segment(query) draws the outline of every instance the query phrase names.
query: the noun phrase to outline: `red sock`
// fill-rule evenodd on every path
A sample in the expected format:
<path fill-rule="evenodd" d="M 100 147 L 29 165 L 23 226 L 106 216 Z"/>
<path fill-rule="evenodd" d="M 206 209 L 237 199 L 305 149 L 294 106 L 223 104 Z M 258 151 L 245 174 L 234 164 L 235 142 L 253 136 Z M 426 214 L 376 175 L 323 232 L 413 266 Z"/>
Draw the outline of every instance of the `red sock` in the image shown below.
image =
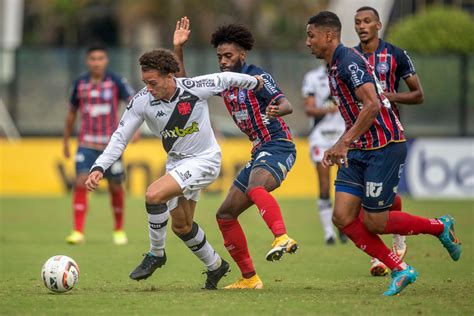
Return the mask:
<path fill-rule="evenodd" d="M 74 228 L 76 231 L 83 232 L 86 213 L 87 213 L 88 204 L 87 197 L 87 191 L 85 187 L 75 187 L 73 194 L 73 201 L 74 223 Z"/>
<path fill-rule="evenodd" d="M 353 241 L 356 246 L 369 255 L 378 259 L 386 265 L 390 270 L 398 269 L 398 267 L 402 262 L 395 254 L 391 252 L 389 248 L 385 245 L 378 235 L 371 233 L 360 220 L 361 219 L 357 218 L 355 220 L 340 230 Z"/>
<path fill-rule="evenodd" d="M 249 253 L 246 239 L 243 231 L 237 219 L 219 219 L 218 217 L 217 221 L 222 234 L 224 239 L 224 245 L 239 268 L 243 277 L 249 278 L 256 274 L 253 264 L 252 260 Z"/>
<path fill-rule="evenodd" d="M 391 207 L 390 207 L 389 211 L 402 211 L 402 202 L 401 197 L 397 194 L 396 194 L 393 202 Z M 363 223 L 364 213 L 365 212 L 362 206 L 359 213 L 359 218 Z"/>
<path fill-rule="evenodd" d="M 111 194 L 111 201 L 115 222 L 115 230 L 122 230 L 123 226 L 124 210 L 124 192 L 123 188 L 120 188 L 120 190 L 116 191 Z"/>
<path fill-rule="evenodd" d="M 435 219 L 430 219 L 417 216 L 413 215 L 403 212 L 389 212 L 388 218 L 384 233 L 393 233 L 403 235 L 407 235 L 428 234 L 436 236 L 440 235 L 443 232 L 444 226 L 439 220 Z"/>
<path fill-rule="evenodd" d="M 284 222 L 282 217 L 280 208 L 277 202 L 270 193 L 266 191 L 264 187 L 256 187 L 251 189 L 247 194 L 251 201 L 257 206 L 262 217 L 276 238 L 277 237 L 286 234 L 286 230 Z"/>

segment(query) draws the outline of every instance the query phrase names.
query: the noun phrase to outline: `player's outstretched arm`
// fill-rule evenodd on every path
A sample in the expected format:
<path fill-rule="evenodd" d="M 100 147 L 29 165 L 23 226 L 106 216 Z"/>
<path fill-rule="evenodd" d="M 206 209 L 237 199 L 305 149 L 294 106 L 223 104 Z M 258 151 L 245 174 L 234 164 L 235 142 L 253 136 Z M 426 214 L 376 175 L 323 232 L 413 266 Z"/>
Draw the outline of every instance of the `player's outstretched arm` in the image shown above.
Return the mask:
<path fill-rule="evenodd" d="M 420 82 L 418 76 L 415 74 L 406 78 L 405 81 L 409 89 L 407 92 L 385 93 L 384 94 L 390 102 L 402 103 L 403 104 L 419 104 L 423 103 L 424 99 L 424 93 Z"/>
<path fill-rule="evenodd" d="M 183 48 L 184 44 L 188 41 L 190 32 L 190 23 L 189 19 L 185 16 L 178 20 L 176 24 L 176 28 L 174 33 L 173 40 L 174 52 L 178 60 L 180 71 L 174 75 L 177 77 L 185 77 L 186 75 L 184 64 L 184 52 Z"/>
<path fill-rule="evenodd" d="M 90 173 L 85 183 L 86 188 L 90 191 L 94 191 L 97 187 L 99 185 L 99 181 L 103 178 L 103 172 L 99 170 L 95 170 Z"/>

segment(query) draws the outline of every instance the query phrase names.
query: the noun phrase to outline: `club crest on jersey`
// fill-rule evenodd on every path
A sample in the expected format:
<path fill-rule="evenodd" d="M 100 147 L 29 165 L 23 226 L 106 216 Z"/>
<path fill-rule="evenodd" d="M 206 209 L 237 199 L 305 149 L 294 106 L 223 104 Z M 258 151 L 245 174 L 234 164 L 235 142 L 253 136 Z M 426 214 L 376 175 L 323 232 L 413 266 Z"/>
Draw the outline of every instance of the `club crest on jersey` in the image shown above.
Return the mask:
<path fill-rule="evenodd" d="M 246 94 L 244 90 L 240 89 L 239 88 L 238 97 L 239 103 L 245 103 Z"/>
<path fill-rule="evenodd" d="M 379 74 L 385 74 L 387 73 L 389 68 L 387 63 L 385 62 L 381 62 L 377 64 L 376 68 Z"/>
<path fill-rule="evenodd" d="M 160 133 L 164 139 L 170 138 L 174 138 L 183 137 L 194 133 L 199 132 L 198 122 L 192 122 L 192 125 L 186 128 L 180 128 L 176 126 L 174 129 L 168 130 L 164 130 Z"/>
<path fill-rule="evenodd" d="M 191 106 L 190 102 L 181 102 L 177 104 L 178 111 L 180 115 L 186 115 L 190 114 L 192 109 Z"/>
<path fill-rule="evenodd" d="M 111 100 L 113 96 L 112 90 L 110 89 L 105 89 L 102 94 L 102 98 L 105 100 Z"/>

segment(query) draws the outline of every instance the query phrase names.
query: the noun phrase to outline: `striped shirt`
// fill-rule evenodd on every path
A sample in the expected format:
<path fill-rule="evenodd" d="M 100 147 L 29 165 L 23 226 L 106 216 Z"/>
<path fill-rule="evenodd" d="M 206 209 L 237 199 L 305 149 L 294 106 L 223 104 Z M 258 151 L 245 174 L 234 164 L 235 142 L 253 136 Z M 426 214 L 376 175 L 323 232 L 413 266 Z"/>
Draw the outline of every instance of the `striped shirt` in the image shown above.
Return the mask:
<path fill-rule="evenodd" d="M 391 109 L 390 103 L 383 94 L 383 91 L 374 73 L 372 68 L 367 61 L 357 50 L 340 45 L 336 49 L 333 55 L 331 65 L 328 65 L 328 70 L 331 92 L 337 104 L 346 126 L 346 131 L 350 129 L 354 124 L 361 110 L 363 105 L 357 98 L 354 90 L 366 83 L 370 83 L 374 84 L 379 102 L 380 111 L 373 123 L 367 131 L 351 144 L 350 149 L 375 149 L 386 145 L 391 142 L 399 142 L 405 140 L 402 126 L 394 112 Z"/>
<path fill-rule="evenodd" d="M 399 87 L 400 78 L 405 79 L 416 74 L 416 71 L 410 57 L 407 52 L 379 38 L 379 43 L 378 47 L 374 53 L 369 53 L 363 54 L 375 71 L 376 76 L 380 81 L 381 86 L 385 92 L 396 93 Z M 397 115 L 399 118 L 399 113 L 396 102 L 392 102 L 392 109 Z M 354 48 L 361 53 L 363 52 L 360 44 Z"/>
<path fill-rule="evenodd" d="M 120 100 L 128 102 L 134 94 L 133 90 L 127 82 L 125 78 L 107 72 L 101 82 L 97 83 L 93 83 L 89 73 L 83 75 L 74 82 L 70 99 L 70 106 L 73 111 L 80 111 L 81 124 L 79 131 L 79 146 L 105 147 L 118 125 L 119 105 Z"/>
<path fill-rule="evenodd" d="M 221 93 L 228 111 L 239 129 L 248 136 L 249 140 L 253 142 L 253 147 L 252 152 L 258 149 L 261 145 L 270 141 L 280 139 L 293 140 L 289 128 L 281 117 L 270 119 L 266 117 L 266 107 L 284 97 L 284 95 L 276 84 L 271 75 L 255 65 L 250 65 L 244 64 L 240 73 L 251 75 L 260 75 L 263 79 L 265 84 L 263 88 L 256 92 L 255 91 L 242 88 L 232 88 Z"/>

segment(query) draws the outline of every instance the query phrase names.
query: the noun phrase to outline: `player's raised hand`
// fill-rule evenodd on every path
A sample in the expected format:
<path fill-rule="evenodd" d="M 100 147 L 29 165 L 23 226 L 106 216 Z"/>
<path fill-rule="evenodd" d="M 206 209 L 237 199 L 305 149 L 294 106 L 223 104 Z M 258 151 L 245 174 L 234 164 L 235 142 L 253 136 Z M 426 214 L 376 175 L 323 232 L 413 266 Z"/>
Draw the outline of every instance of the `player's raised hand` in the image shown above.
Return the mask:
<path fill-rule="evenodd" d="M 181 19 L 177 21 L 173 39 L 173 45 L 176 46 L 182 46 L 188 41 L 190 32 L 190 22 L 189 20 L 186 16 L 181 18 Z"/>
<path fill-rule="evenodd" d="M 92 191 L 96 189 L 99 184 L 99 182 L 103 177 L 103 173 L 100 171 L 97 170 L 90 173 L 85 183 L 86 188 L 90 191 Z"/>

